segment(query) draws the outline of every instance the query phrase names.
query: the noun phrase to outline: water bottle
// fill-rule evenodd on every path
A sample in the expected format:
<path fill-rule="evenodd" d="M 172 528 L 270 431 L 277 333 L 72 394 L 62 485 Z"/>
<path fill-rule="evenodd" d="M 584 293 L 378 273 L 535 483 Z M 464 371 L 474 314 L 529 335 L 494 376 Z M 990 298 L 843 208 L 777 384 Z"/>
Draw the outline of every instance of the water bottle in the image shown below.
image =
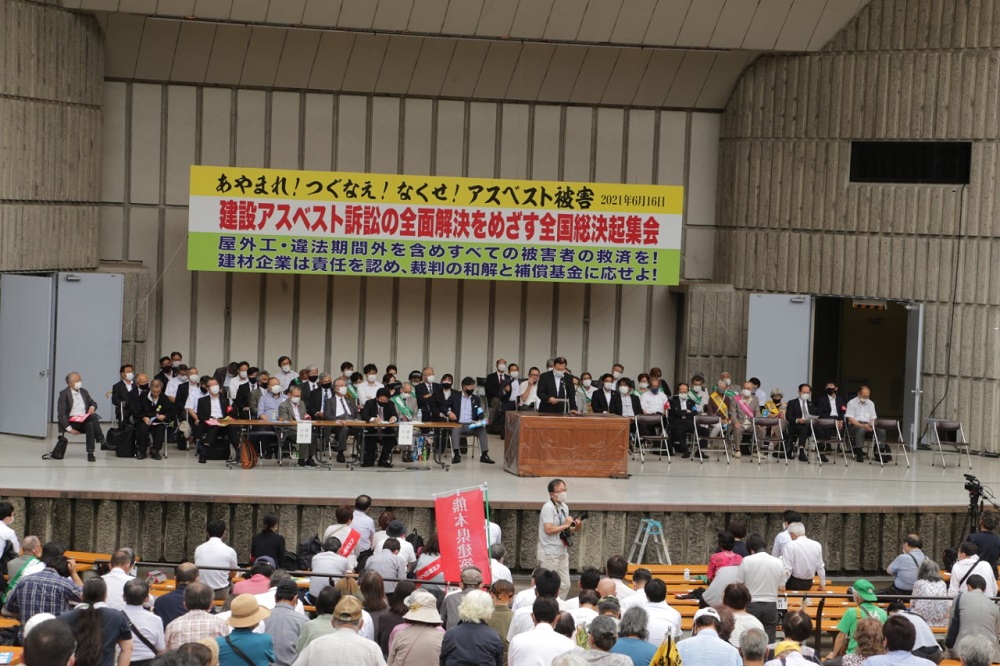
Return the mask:
<path fill-rule="evenodd" d="M 683 576 L 685 581 L 690 581 L 691 577 L 691 571 L 689 568 L 685 568 L 683 572 Z"/>

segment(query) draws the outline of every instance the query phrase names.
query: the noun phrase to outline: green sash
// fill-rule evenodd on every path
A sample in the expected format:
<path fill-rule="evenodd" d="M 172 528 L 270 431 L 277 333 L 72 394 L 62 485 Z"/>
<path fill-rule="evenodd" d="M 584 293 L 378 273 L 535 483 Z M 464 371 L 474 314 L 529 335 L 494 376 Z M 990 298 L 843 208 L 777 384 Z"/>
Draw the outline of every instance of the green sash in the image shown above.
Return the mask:
<path fill-rule="evenodd" d="M 398 394 L 392 397 L 392 401 L 396 406 L 399 412 L 408 420 L 412 419 L 413 413 L 411 409 L 406 406 L 405 400 L 403 400 L 401 396 Z"/>
<path fill-rule="evenodd" d="M 346 388 L 347 388 L 348 393 L 355 402 L 359 401 L 358 400 L 358 393 L 356 387 L 352 384 L 348 384 Z"/>
<path fill-rule="evenodd" d="M 21 567 L 18 571 L 8 582 L 7 589 L 0 597 L 0 602 L 5 602 L 8 596 L 18 583 L 27 567 L 37 561 L 39 560 L 32 555 Z"/>

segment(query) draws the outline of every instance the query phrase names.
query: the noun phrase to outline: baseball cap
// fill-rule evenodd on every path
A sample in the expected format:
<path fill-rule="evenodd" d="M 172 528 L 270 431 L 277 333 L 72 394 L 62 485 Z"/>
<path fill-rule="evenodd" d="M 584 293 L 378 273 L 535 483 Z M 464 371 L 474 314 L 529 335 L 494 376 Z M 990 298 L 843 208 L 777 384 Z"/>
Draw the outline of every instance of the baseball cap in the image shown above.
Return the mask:
<path fill-rule="evenodd" d="M 481 585 L 483 580 L 482 573 L 477 568 L 469 567 L 462 570 L 461 575 L 461 583 L 464 585 Z"/>
<path fill-rule="evenodd" d="M 269 565 L 273 568 L 278 568 L 275 561 L 272 557 L 264 555 L 266 556 L 261 556 L 255 559 L 253 563 L 264 563 Z"/>
<path fill-rule="evenodd" d="M 363 607 L 361 602 L 355 596 L 344 596 L 337 604 L 334 611 L 334 619 L 343 622 L 356 622 L 361 619 Z"/>
<path fill-rule="evenodd" d="M 706 615 L 714 618 L 721 623 L 722 619 L 718 612 L 714 608 L 710 607 L 706 607 L 698 610 L 695 614 L 693 620 L 696 621 L 701 617 Z"/>
<path fill-rule="evenodd" d="M 859 579 L 853 584 L 852 588 L 862 600 L 869 602 L 873 602 L 877 601 L 873 583 L 865 579 Z"/>

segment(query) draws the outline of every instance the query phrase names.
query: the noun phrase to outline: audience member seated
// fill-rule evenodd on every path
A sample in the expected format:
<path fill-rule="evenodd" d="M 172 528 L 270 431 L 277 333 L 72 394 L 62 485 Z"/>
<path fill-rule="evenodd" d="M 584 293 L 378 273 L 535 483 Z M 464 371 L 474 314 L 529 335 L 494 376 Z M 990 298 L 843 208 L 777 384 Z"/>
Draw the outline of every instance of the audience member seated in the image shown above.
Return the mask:
<path fill-rule="evenodd" d="M 184 596 L 186 588 L 189 584 L 198 581 L 200 573 L 196 565 L 188 561 L 177 566 L 174 573 L 175 579 L 175 589 L 157 598 L 152 610 L 161 620 L 165 627 L 185 613 Z"/>
<path fill-rule="evenodd" d="M 439 664 L 445 631 L 442 626 L 443 620 L 437 609 L 437 598 L 429 592 L 419 588 L 409 596 L 409 610 L 403 617 L 404 622 L 396 627 L 390 635 L 388 664 L 396 666 L 406 666 L 422 664 Z"/>
<path fill-rule="evenodd" d="M 473 590 L 464 596 L 456 609 L 460 621 L 446 631 L 440 650 L 440 665 L 445 666 L 461 666 L 466 664 L 503 665 L 504 646 L 501 638 L 489 623 L 494 611 L 494 605 L 490 595 L 480 590 Z"/>
<path fill-rule="evenodd" d="M 588 649 L 581 651 L 579 648 L 568 654 L 578 654 L 588 664 L 599 664 L 605 666 L 633 666 L 633 661 L 630 657 L 614 653 L 613 648 L 617 642 L 618 628 L 617 623 L 611 617 L 597 617 L 590 624 L 587 630 Z"/>
<path fill-rule="evenodd" d="M 23 624 L 36 614 L 47 613 L 57 617 L 70 609 L 70 604 L 80 602 L 83 583 L 77 572 L 75 560 L 65 558 L 63 547 L 57 543 L 48 543 L 43 548 L 42 561 L 45 565 L 45 569 L 37 573 L 22 578 L 15 588 L 8 593 L 2 612 L 4 616 L 16 618 Z"/>
<path fill-rule="evenodd" d="M 645 609 L 641 607 L 634 607 L 625 611 L 618 626 L 618 640 L 609 651 L 614 654 L 621 654 L 631 659 L 633 664 L 649 664 L 656 652 L 658 647 L 651 644 L 648 640 L 648 615 Z"/>
<path fill-rule="evenodd" d="M 385 387 L 383 383 L 377 381 L 378 377 L 378 368 L 373 364 L 367 364 L 364 368 L 364 381 L 358 388 L 358 404 L 365 405 L 368 401 L 376 399 L 379 390 Z"/>
<path fill-rule="evenodd" d="M 673 636 L 675 640 L 681 637 L 681 614 L 666 602 L 667 589 L 665 583 L 658 579 L 654 579 L 645 584 L 644 591 L 649 602 L 640 607 L 645 610 L 648 616 L 647 628 L 649 633 L 648 641 L 652 644 L 657 646 L 664 641 L 668 634 Z"/>
<path fill-rule="evenodd" d="M 226 620 L 211 613 L 215 593 L 208 585 L 198 582 L 192 582 L 187 585 L 184 592 L 184 604 L 187 612 L 169 623 L 165 629 L 166 649 L 171 650 L 176 649 L 184 643 L 195 642 L 208 638 L 215 638 L 227 635 L 231 629 Z"/>
<path fill-rule="evenodd" d="M 857 579 L 851 589 L 852 595 L 855 606 L 847 609 L 838 624 L 833 648 L 824 663 L 843 657 L 842 664 L 836 663 L 829 666 L 859 666 L 864 659 L 875 654 L 883 654 L 881 635 L 881 626 L 887 618 L 885 611 L 876 605 L 877 600 L 872 582 L 864 579 Z"/>
<path fill-rule="evenodd" d="M 312 571 L 314 575 L 310 578 L 309 599 L 315 603 L 323 589 L 338 582 L 340 578 L 350 572 L 353 568 L 348 558 L 340 554 L 342 543 L 339 537 L 333 536 L 324 538 L 323 551 L 313 556 Z"/>
<path fill-rule="evenodd" d="M 994 572 L 987 562 L 981 560 L 978 554 L 978 548 L 972 541 L 965 541 L 958 548 L 958 559 L 952 567 L 948 591 L 949 596 L 955 597 L 961 591 L 968 578 L 972 575 L 979 575 L 983 577 L 986 583 L 986 592 L 988 597 L 997 597 L 997 584 Z"/>
<path fill-rule="evenodd" d="M 233 599 L 230 608 L 231 613 L 226 621 L 230 628 L 230 633 L 216 638 L 219 649 L 219 666 L 268 666 L 275 662 L 272 638 L 268 634 L 254 632 L 258 625 L 270 616 L 270 611 L 260 606 L 252 594 L 240 594 Z"/>
<path fill-rule="evenodd" d="M 954 642 L 949 638 L 944 644 L 950 651 L 950 658 L 961 658 L 954 646 L 960 644 L 963 639 L 970 635 L 978 635 L 989 639 L 993 648 L 993 662 L 1000 662 L 1000 644 L 997 639 L 1000 632 L 1000 610 L 986 593 L 987 579 L 977 573 L 970 575 L 965 583 L 965 589 L 955 600 L 951 614 L 948 637 L 954 636 Z"/>
<path fill-rule="evenodd" d="M 400 541 L 396 538 L 389 538 L 384 541 L 380 550 L 369 558 L 365 565 L 365 571 L 377 572 L 384 581 L 384 592 L 390 594 L 394 591 L 397 583 L 396 579 L 402 580 L 406 578 L 407 570 L 405 561 L 400 556 Z"/>
<path fill-rule="evenodd" d="M 120 549 L 113 553 L 109 563 L 110 571 L 102 577 L 106 585 L 107 593 L 106 605 L 118 610 L 125 610 L 126 603 L 123 596 L 125 585 L 135 577 L 131 574 L 134 565 L 134 556 L 130 549 Z"/>
<path fill-rule="evenodd" d="M 940 572 L 940 566 L 930 558 L 926 558 L 921 563 L 912 593 L 916 597 L 943 597 L 948 596 L 948 585 L 942 578 Z M 910 606 L 911 611 L 918 614 L 932 627 L 940 627 L 947 626 L 951 602 L 943 599 L 912 599 Z"/>
<path fill-rule="evenodd" d="M 300 652 L 295 663 L 298 666 L 328 666 L 332 664 L 350 664 L 360 666 L 381 666 L 384 662 L 378 645 L 373 641 L 363 638 L 360 633 L 364 624 L 362 602 L 354 596 L 344 596 L 338 602 L 333 615 L 333 629 L 329 634 L 314 639 Z"/>
<path fill-rule="evenodd" d="M 198 399 L 196 413 L 194 418 L 195 428 L 195 437 L 198 447 L 198 463 L 205 463 L 208 450 L 217 438 L 226 438 L 232 450 L 234 458 L 239 456 L 239 428 L 227 426 L 219 420 L 229 417 L 232 410 L 228 396 L 221 392 L 221 388 L 215 378 L 207 380 L 207 395 Z"/>
<path fill-rule="evenodd" d="M 250 575 L 247 579 L 234 583 L 232 591 L 233 595 L 248 594 L 256 595 L 267 591 L 270 587 L 270 580 L 275 570 L 276 565 L 273 559 L 269 555 L 256 558 L 251 568 Z"/>
<path fill-rule="evenodd" d="M 78 663 L 108 666 L 114 663 L 116 648 L 120 651 L 118 664 L 130 663 L 133 645 L 131 626 L 123 611 L 107 607 L 107 586 L 102 578 L 91 578 L 83 585 L 82 602 L 72 610 L 58 616 L 59 621 L 66 622 L 72 630 L 77 643 L 76 656 Z"/>
<path fill-rule="evenodd" d="M 30 632 L 26 631 L 23 654 L 24 663 L 28 666 L 71 666 L 74 662 L 74 657 L 77 647 L 72 629 L 64 622 L 52 618 L 40 623 L 32 628 Z"/>
<path fill-rule="evenodd" d="M 139 664 L 146 663 L 166 650 L 164 627 L 163 621 L 156 615 L 144 607 L 149 601 L 149 584 L 145 581 L 137 579 L 131 579 L 124 585 L 123 596 L 125 602 L 124 611 L 132 628 L 133 637 L 132 654 L 132 664 Z"/>
<path fill-rule="evenodd" d="M 514 635 L 509 641 L 508 660 L 509 666 L 525 666 L 549 663 L 556 657 L 574 649 L 576 645 L 574 641 L 555 632 L 554 627 L 559 611 L 559 604 L 553 595 L 539 596 L 534 602 L 527 617 L 534 621 L 534 628 Z M 558 574 L 554 576 L 558 581 Z"/>
<path fill-rule="evenodd" d="M 266 619 L 264 632 L 270 636 L 273 644 L 275 666 L 292 666 L 297 656 L 297 646 L 303 628 L 307 621 L 306 616 L 295 609 L 299 601 L 297 584 L 289 578 L 275 586 L 275 604 L 271 611 L 270 617 Z"/>
<path fill-rule="evenodd" d="M 697 611 L 694 617 L 691 637 L 678 643 L 677 648 L 683 664 L 687 666 L 744 666 L 738 650 L 720 637 L 720 631 L 723 621 L 719 612 L 713 608 L 704 608 Z"/>

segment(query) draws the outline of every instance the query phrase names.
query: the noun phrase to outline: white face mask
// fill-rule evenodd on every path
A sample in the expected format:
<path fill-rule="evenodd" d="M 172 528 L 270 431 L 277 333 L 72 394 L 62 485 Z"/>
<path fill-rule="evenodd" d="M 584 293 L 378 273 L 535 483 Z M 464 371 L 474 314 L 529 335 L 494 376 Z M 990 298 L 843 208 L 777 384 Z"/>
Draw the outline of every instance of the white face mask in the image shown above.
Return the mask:
<path fill-rule="evenodd" d="M 562 491 L 562 492 L 555 493 L 556 497 L 556 500 L 560 503 L 565 503 L 565 502 L 567 495 L 566 491 Z"/>
<path fill-rule="evenodd" d="M 346 377 L 344 378 L 349 378 L 352 373 L 353 373 L 353 369 L 348 369 L 343 371 L 342 376 Z"/>
<path fill-rule="evenodd" d="M 177 360 L 176 361 L 172 361 L 172 366 L 173 368 L 177 368 L 181 365 L 181 361 Z"/>
<path fill-rule="evenodd" d="M 583 381 L 582 379 L 583 386 L 587 388 L 591 387 L 592 383 L 592 379 L 584 379 Z"/>
<path fill-rule="evenodd" d="M 748 398 L 752 396 L 753 392 L 749 389 L 743 389 L 742 392 L 743 397 Z"/>
<path fill-rule="evenodd" d="M 497 365 L 497 368 L 498 372 L 503 373 L 507 371 L 507 365 L 502 363 Z"/>
<path fill-rule="evenodd" d="M 72 384 L 72 388 L 77 391 L 79 391 L 82 387 L 82 383 L 81 381 L 77 381 Z"/>
<path fill-rule="evenodd" d="M 291 368 L 290 364 L 285 364 L 281 366 L 281 370 L 286 373 L 290 372 Z"/>
<path fill-rule="evenodd" d="M 217 385 L 213 385 L 209 387 L 209 392 L 213 395 L 218 395 L 220 391 L 219 386 Z"/>
<path fill-rule="evenodd" d="M 640 389 L 647 389 L 650 385 L 646 382 L 639 382 L 638 387 Z"/>
<path fill-rule="evenodd" d="M 130 372 L 125 374 L 125 380 L 130 382 L 134 380 L 134 373 Z"/>
<path fill-rule="evenodd" d="M 347 394 L 347 387 L 345 386 L 339 386 L 341 387 L 337 387 L 336 391 L 339 395 L 343 396 Z"/>
<path fill-rule="evenodd" d="M 368 376 L 367 374 L 367 379 L 368 383 L 375 383 L 377 378 L 377 375 L 373 374 L 369 374 Z"/>
<path fill-rule="evenodd" d="M 239 377 L 242 379 L 247 379 L 248 377 L 248 372 L 246 371 L 240 371 L 239 373 Z"/>
<path fill-rule="evenodd" d="M 612 374 L 613 378 L 616 380 L 621 378 L 622 374 L 620 371 L 614 371 Z"/>
<path fill-rule="evenodd" d="M 401 392 L 400 395 L 404 400 L 409 398 L 411 397 L 411 393 L 409 392 Z"/>
<path fill-rule="evenodd" d="M 281 386 L 278 384 L 276 384 L 272 386 L 271 385 L 270 390 L 272 394 L 277 395 L 281 393 Z"/>
<path fill-rule="evenodd" d="M 432 375 L 427 376 L 426 381 L 428 383 L 434 383 L 436 380 L 436 376 L 432 374 Z"/>
<path fill-rule="evenodd" d="M 725 381 L 724 382 L 727 387 L 732 385 L 732 380 L 731 378 L 727 378 L 723 380 Z"/>
<path fill-rule="evenodd" d="M 560 380 L 564 377 L 565 371 L 557 370 L 554 369 L 553 372 L 554 377 L 558 380 Z"/>
<path fill-rule="evenodd" d="M 809 393 L 801 393 L 800 396 L 801 399 L 806 401 L 810 401 L 811 399 L 811 394 Z"/>
<path fill-rule="evenodd" d="M 619 387 L 619 390 L 622 395 L 626 395 L 630 392 L 630 388 L 627 386 L 625 386 L 624 385 Z"/>
<path fill-rule="evenodd" d="M 290 398 L 290 400 L 294 406 L 295 405 L 299 404 L 301 398 L 298 396 L 294 396 Z"/>
<path fill-rule="evenodd" d="M 189 380 L 192 385 L 196 385 L 198 382 L 198 377 L 195 375 L 189 375 Z"/>
<path fill-rule="evenodd" d="M 519 376 L 519 371 L 515 370 L 514 370 L 510 372 L 510 376 L 515 379 L 517 379 Z"/>
<path fill-rule="evenodd" d="M 613 382 L 605 382 L 604 385 L 604 389 L 608 391 L 612 390 L 614 386 Z"/>
<path fill-rule="evenodd" d="M 182 383 L 187 381 L 189 377 L 182 375 L 177 378 L 182 382 Z"/>

